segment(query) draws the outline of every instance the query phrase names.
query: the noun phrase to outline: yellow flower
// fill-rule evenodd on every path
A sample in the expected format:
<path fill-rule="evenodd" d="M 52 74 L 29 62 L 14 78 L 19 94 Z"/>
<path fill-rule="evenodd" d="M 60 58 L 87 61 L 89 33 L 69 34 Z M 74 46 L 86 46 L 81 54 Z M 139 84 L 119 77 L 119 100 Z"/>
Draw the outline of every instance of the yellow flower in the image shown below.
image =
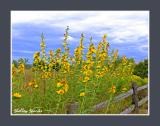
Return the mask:
<path fill-rule="evenodd" d="M 19 64 L 18 69 L 19 73 L 24 73 L 24 64 L 20 63 L 22 64 Z"/>
<path fill-rule="evenodd" d="M 122 88 L 122 90 L 127 90 L 127 88 Z"/>
<path fill-rule="evenodd" d="M 59 87 L 63 86 L 63 83 L 59 82 L 57 83 L 57 87 Z"/>
<path fill-rule="evenodd" d="M 126 56 L 123 56 L 122 60 L 122 64 L 125 65 L 127 64 L 127 60 Z"/>
<path fill-rule="evenodd" d="M 85 77 L 83 81 L 83 82 L 87 82 L 89 79 L 89 77 Z"/>
<path fill-rule="evenodd" d="M 61 89 L 56 92 L 59 94 L 63 94 L 68 91 L 69 87 L 66 80 L 65 79 L 61 80 L 61 81 L 57 83 L 57 87 Z"/>
<path fill-rule="evenodd" d="M 85 96 L 85 92 L 81 92 L 80 94 L 81 98 L 83 96 Z"/>
<path fill-rule="evenodd" d="M 123 87 L 122 90 L 122 92 L 124 92 L 128 89 L 124 87 Z"/>
<path fill-rule="evenodd" d="M 104 75 L 104 73 L 99 71 L 96 76 L 98 78 L 102 78 Z"/>
<path fill-rule="evenodd" d="M 77 64 L 80 64 L 80 61 L 77 61 Z"/>
<path fill-rule="evenodd" d="M 61 89 L 61 90 L 56 91 L 58 95 L 59 94 L 63 95 L 64 94 L 64 90 Z"/>
<path fill-rule="evenodd" d="M 103 38 L 106 38 L 107 36 L 107 34 L 104 34 Z"/>
<path fill-rule="evenodd" d="M 109 91 L 109 93 L 114 93 L 112 94 L 116 93 L 116 86 L 112 85 L 112 86 Z"/>
<path fill-rule="evenodd" d="M 102 67 L 99 65 L 98 64 L 96 68 L 99 69 Z"/>
<path fill-rule="evenodd" d="M 114 89 L 112 89 L 111 92 L 114 93 L 117 91 Z"/>
<path fill-rule="evenodd" d="M 63 88 L 65 92 L 67 92 L 69 88 L 68 84 L 65 84 Z"/>
<path fill-rule="evenodd" d="M 12 78 L 15 74 L 16 76 L 16 66 L 15 68 L 14 64 L 12 64 Z"/>
<path fill-rule="evenodd" d="M 45 68 L 47 69 L 48 68 L 45 64 Z"/>
<path fill-rule="evenodd" d="M 105 66 L 104 65 L 103 71 L 108 72 L 108 68 Z"/>
<path fill-rule="evenodd" d="M 96 53 L 96 49 L 94 48 L 92 48 L 91 51 L 92 53 Z"/>
<path fill-rule="evenodd" d="M 43 40 L 40 45 L 42 48 L 46 47 L 45 42 Z"/>
<path fill-rule="evenodd" d="M 88 77 L 89 76 L 93 73 L 92 70 L 87 70 L 83 72 L 84 75 Z M 87 79 L 89 78 L 84 78 Z"/>
<path fill-rule="evenodd" d="M 40 52 L 36 52 L 33 57 L 34 59 L 39 57 L 40 56 Z"/>
<path fill-rule="evenodd" d="M 116 86 L 112 85 L 112 89 L 116 89 Z"/>
<path fill-rule="evenodd" d="M 87 60 L 86 63 L 90 64 L 91 62 L 91 60 Z"/>
<path fill-rule="evenodd" d="M 83 68 L 81 69 L 86 70 L 88 68 L 87 65 L 85 65 L 81 67 Z"/>
<path fill-rule="evenodd" d="M 53 56 L 53 51 L 51 49 L 49 52 L 50 57 L 51 56 Z"/>
<path fill-rule="evenodd" d="M 34 84 L 34 88 L 38 88 L 38 87 L 37 83 L 35 86 Z"/>
<path fill-rule="evenodd" d="M 15 93 L 14 92 L 13 97 L 17 98 L 21 98 L 23 96 L 19 93 Z"/>
<path fill-rule="evenodd" d="M 33 84 L 34 83 L 30 82 L 29 81 L 28 86 L 32 86 Z"/>

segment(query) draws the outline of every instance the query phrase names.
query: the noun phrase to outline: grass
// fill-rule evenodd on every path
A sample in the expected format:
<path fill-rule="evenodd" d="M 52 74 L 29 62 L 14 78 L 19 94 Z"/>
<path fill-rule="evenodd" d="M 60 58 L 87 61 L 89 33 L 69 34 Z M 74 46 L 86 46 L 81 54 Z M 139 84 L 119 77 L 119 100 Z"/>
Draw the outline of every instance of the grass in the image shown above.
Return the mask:
<path fill-rule="evenodd" d="M 53 80 L 47 80 L 46 91 L 47 91 L 44 98 L 43 95 L 43 84 L 40 80 L 39 83 L 39 87 L 37 88 L 27 87 L 27 84 L 33 80 L 34 74 L 31 69 L 25 71 L 26 75 L 26 83 L 24 84 L 18 85 L 14 82 L 12 86 L 13 92 L 18 92 L 22 94 L 22 98 L 19 99 L 13 98 L 12 103 L 12 108 L 13 114 L 17 114 L 18 113 L 14 113 L 14 110 L 19 108 L 24 108 L 25 110 L 36 109 L 38 108 L 42 110 L 43 108 L 43 113 L 48 114 L 55 114 L 57 103 L 59 97 L 60 96 L 56 94 L 56 85 Z M 81 92 L 79 91 L 80 87 L 76 81 L 78 79 L 73 79 L 75 80 L 72 80 L 69 87 L 70 87 L 70 91 L 63 95 L 63 96 L 59 102 L 59 110 L 56 112 L 59 114 L 65 114 L 66 112 L 66 105 L 71 102 L 77 102 L 81 103 L 81 101 L 83 97 L 79 97 L 79 93 L 75 92 Z M 100 85 L 103 87 L 98 90 L 96 90 L 96 96 L 93 97 L 93 95 L 92 90 L 95 88 L 89 89 L 85 92 L 88 92 L 86 96 L 85 103 L 84 102 L 85 110 L 86 110 L 95 105 L 101 102 L 106 101 L 106 99 L 109 99 L 110 95 L 111 94 L 106 91 L 111 87 L 111 85 L 104 83 Z M 118 114 L 130 105 L 131 105 L 131 97 L 128 98 L 123 100 L 117 103 L 112 103 L 110 104 L 108 112 L 106 109 L 92 113 L 90 114 Z M 139 99 L 140 99 L 146 95 L 146 91 L 143 91 L 139 93 Z M 122 93 L 124 92 L 117 92 L 117 93 L 113 95 L 118 95 Z M 38 113 L 35 112 L 31 114 L 42 114 L 42 112 Z M 75 96 L 75 93 L 76 93 L 77 96 Z M 70 85 L 75 85 L 73 86 Z"/>

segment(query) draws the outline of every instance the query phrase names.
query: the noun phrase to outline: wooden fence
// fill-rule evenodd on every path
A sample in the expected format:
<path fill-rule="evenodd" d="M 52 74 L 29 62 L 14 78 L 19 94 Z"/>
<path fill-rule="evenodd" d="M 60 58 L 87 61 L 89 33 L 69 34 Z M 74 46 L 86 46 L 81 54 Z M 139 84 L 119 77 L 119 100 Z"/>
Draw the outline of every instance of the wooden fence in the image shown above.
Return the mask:
<path fill-rule="evenodd" d="M 148 96 L 144 97 L 143 99 L 139 101 L 138 96 L 138 92 L 140 92 L 140 91 L 148 88 L 148 84 L 140 87 L 138 87 L 136 83 L 132 83 L 132 89 L 128 91 L 125 93 L 119 95 L 114 98 L 113 101 L 115 103 L 120 101 L 126 98 L 127 98 L 132 95 L 132 103 L 133 103 L 130 107 L 125 109 L 125 110 L 120 113 L 121 114 L 128 114 L 132 112 L 133 111 L 139 112 L 137 111 L 139 111 L 139 107 L 148 101 Z M 109 102 L 110 101 L 105 101 L 100 103 L 96 105 L 95 105 L 92 107 L 91 107 L 89 111 L 92 113 L 103 109 L 107 107 Z M 70 114 L 77 114 L 77 113 L 79 106 L 78 102 L 74 103 L 71 103 L 67 108 L 67 112 L 65 113 Z"/>

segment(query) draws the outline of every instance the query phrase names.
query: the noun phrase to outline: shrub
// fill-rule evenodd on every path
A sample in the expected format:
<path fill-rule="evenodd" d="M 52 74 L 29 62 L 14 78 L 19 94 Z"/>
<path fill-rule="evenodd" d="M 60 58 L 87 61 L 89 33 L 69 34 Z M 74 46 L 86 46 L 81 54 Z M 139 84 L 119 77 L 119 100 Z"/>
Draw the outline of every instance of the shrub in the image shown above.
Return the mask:
<path fill-rule="evenodd" d="M 141 77 L 141 78 L 145 78 L 148 77 L 148 59 L 146 59 L 142 62 L 140 62 L 137 64 L 136 65 L 134 69 L 134 70 L 133 74 Z"/>

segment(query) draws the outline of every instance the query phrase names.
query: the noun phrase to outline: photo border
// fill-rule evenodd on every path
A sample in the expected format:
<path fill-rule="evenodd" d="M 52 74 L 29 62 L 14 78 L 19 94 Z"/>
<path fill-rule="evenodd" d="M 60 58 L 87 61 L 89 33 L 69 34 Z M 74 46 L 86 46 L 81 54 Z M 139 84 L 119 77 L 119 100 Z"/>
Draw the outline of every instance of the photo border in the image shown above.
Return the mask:
<path fill-rule="evenodd" d="M 150 63 L 150 11 L 148 10 L 119 10 L 123 12 L 124 11 L 136 11 L 141 12 L 139 11 L 144 11 L 148 12 L 148 23 L 149 21 L 148 31 L 149 35 L 148 36 L 148 43 L 147 41 L 148 45 L 148 88 L 147 90 L 148 94 L 147 92 L 148 98 L 148 113 L 146 114 L 13 114 L 12 111 L 12 80 L 10 79 L 10 115 L 13 116 L 149 116 L 150 114 L 150 67 L 149 69 Z M 11 25 L 10 30 L 11 31 L 10 34 L 11 38 L 10 41 L 11 45 L 10 58 L 10 67 L 11 71 L 10 73 L 10 77 L 11 79 L 12 77 L 12 23 L 11 18 L 10 19 L 10 27 Z M 18 11 L 42 11 L 49 12 L 47 11 L 54 12 L 58 10 L 20 10 L 19 10 Z M 16 11 L 15 10 L 11 10 L 10 13 L 10 17 L 11 17 L 11 13 L 14 12 L 16 12 L 17 10 Z M 101 11 L 106 11 L 107 13 L 107 10 L 98 10 Z M 66 10 L 59 10 L 60 11 L 68 11 Z M 87 10 L 80 10 L 83 11 L 89 11 Z M 73 11 L 78 11 L 76 10 L 70 10 Z M 88 10 L 91 11 L 96 11 L 94 10 Z M 78 12 L 80 12 L 79 9 Z M 113 10 L 116 11 L 118 10 Z"/>

